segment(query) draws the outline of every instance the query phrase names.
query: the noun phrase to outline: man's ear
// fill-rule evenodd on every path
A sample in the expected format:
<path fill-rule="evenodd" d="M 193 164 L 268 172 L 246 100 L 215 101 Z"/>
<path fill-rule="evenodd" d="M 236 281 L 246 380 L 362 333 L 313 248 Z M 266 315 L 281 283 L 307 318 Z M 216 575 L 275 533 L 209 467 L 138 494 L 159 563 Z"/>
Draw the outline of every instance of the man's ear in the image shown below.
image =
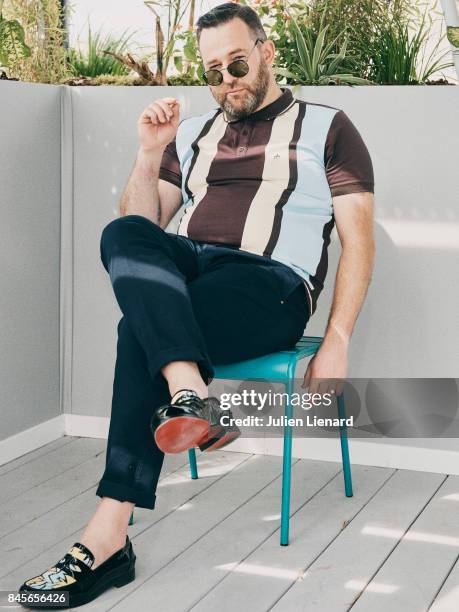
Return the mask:
<path fill-rule="evenodd" d="M 267 64 L 272 65 L 274 60 L 276 48 L 272 40 L 268 39 L 264 42 L 264 43 L 262 51 L 263 56 Z"/>

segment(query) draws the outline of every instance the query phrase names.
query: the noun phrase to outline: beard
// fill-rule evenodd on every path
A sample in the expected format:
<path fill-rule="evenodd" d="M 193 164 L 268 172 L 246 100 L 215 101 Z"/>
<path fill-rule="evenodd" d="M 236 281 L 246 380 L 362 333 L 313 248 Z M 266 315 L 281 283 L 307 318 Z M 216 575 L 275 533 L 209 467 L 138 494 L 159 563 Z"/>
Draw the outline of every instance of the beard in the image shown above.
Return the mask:
<path fill-rule="evenodd" d="M 227 121 L 234 121 L 245 117 L 253 113 L 264 100 L 268 91 L 270 82 L 270 75 L 266 62 L 261 58 L 256 77 L 252 84 L 241 84 L 245 89 L 237 94 L 238 98 L 233 103 L 234 96 L 228 97 L 226 93 L 221 94 L 212 92 L 213 96 L 227 116 Z M 237 89 L 237 85 L 230 88 Z"/>

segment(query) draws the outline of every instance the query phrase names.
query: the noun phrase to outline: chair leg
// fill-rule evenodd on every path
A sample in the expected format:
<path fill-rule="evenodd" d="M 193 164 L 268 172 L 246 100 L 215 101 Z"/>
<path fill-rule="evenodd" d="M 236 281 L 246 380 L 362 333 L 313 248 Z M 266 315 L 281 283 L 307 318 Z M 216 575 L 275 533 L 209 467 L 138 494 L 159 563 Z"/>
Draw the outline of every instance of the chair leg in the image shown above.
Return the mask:
<path fill-rule="evenodd" d="M 281 515 L 280 545 L 287 546 L 289 542 L 289 526 L 290 504 L 291 476 L 292 439 L 292 426 L 287 424 L 284 428 L 283 461 L 282 490 Z M 293 386 L 290 379 L 285 386 L 287 394 L 287 402 L 285 410 L 285 415 L 289 420 L 293 415 L 292 405 L 290 400 Z"/>
<path fill-rule="evenodd" d="M 195 450 L 196 449 L 192 448 L 188 450 L 189 461 L 191 477 L 193 479 L 198 479 L 198 474 L 196 456 Z"/>
<path fill-rule="evenodd" d="M 345 494 L 348 498 L 353 496 L 351 472 L 348 443 L 347 428 L 346 424 L 340 425 L 340 435 L 342 459 L 345 490 Z M 338 415 L 340 419 L 346 418 L 345 411 L 344 394 L 342 394 L 337 396 Z"/>

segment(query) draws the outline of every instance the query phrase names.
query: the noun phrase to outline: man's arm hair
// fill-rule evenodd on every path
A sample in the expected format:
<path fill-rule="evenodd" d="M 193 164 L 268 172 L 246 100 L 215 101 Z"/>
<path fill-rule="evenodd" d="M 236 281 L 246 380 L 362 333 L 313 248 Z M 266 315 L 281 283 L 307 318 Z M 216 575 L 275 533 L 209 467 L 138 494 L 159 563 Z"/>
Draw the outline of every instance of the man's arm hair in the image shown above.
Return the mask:
<path fill-rule="evenodd" d="M 136 162 L 120 202 L 120 215 L 136 214 L 144 216 L 165 229 L 183 202 L 181 189 L 167 180 L 158 179 L 159 169 L 162 153 L 159 157 L 159 165 L 157 156 L 144 157 L 139 150 Z"/>
<path fill-rule="evenodd" d="M 158 148 L 153 151 L 145 152 L 141 149 L 138 151 L 134 167 L 132 171 L 125 189 L 122 195 L 119 206 L 121 216 L 135 214 L 143 216 L 158 224 L 160 219 L 160 201 L 158 189 L 158 184 L 159 170 L 163 154 L 164 148 Z"/>
<path fill-rule="evenodd" d="M 375 248 L 373 229 L 374 219 L 374 195 L 370 192 L 358 192 L 334 197 L 333 203 L 336 226 L 342 247 L 342 251 L 336 276 L 332 306 L 328 321 L 326 334 L 332 334 L 337 333 L 346 343 L 350 339 L 354 326 L 367 293 L 368 286 L 371 281 L 374 262 Z"/>

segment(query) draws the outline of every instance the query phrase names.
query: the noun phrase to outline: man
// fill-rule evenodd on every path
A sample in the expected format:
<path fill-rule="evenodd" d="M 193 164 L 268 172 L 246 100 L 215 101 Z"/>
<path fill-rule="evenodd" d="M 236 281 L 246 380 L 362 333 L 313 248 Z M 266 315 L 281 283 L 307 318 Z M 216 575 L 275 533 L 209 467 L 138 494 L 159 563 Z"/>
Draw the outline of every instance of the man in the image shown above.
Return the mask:
<path fill-rule="evenodd" d="M 138 123 L 140 145 L 136 162 L 121 202 L 121 216 L 104 227 L 100 252 L 123 315 L 118 325 L 118 339 L 106 468 L 95 494 L 102 498 L 82 537 L 55 566 L 25 583 L 23 590 L 70 591 L 72 606 L 91 601 L 110 585 L 122 586 L 135 578 L 135 555 L 126 532 L 133 505 L 154 509 L 156 488 L 165 452 L 178 452 L 197 446 L 207 452 L 223 446 L 239 435 L 239 429 L 219 425 L 220 406 L 217 398 L 208 398 L 207 387 L 214 374 L 212 364 L 235 362 L 292 347 L 302 335 L 309 317 L 315 312 L 327 269 L 327 246 L 335 220 L 343 249 L 337 275 L 333 303 L 322 346 L 308 367 L 304 382 L 311 387 L 321 380 L 345 379 L 349 340 L 369 282 L 373 263 L 373 173 L 371 160 L 359 133 L 342 110 L 294 99 L 289 89 L 277 86 L 272 68 L 276 47 L 266 36 L 256 13 L 248 7 L 228 2 L 199 18 L 197 32 L 206 80 L 219 108 L 179 121 L 179 102 L 170 96 L 153 102 L 143 112 Z M 182 205 L 183 209 L 177 233 L 164 231 Z"/>

